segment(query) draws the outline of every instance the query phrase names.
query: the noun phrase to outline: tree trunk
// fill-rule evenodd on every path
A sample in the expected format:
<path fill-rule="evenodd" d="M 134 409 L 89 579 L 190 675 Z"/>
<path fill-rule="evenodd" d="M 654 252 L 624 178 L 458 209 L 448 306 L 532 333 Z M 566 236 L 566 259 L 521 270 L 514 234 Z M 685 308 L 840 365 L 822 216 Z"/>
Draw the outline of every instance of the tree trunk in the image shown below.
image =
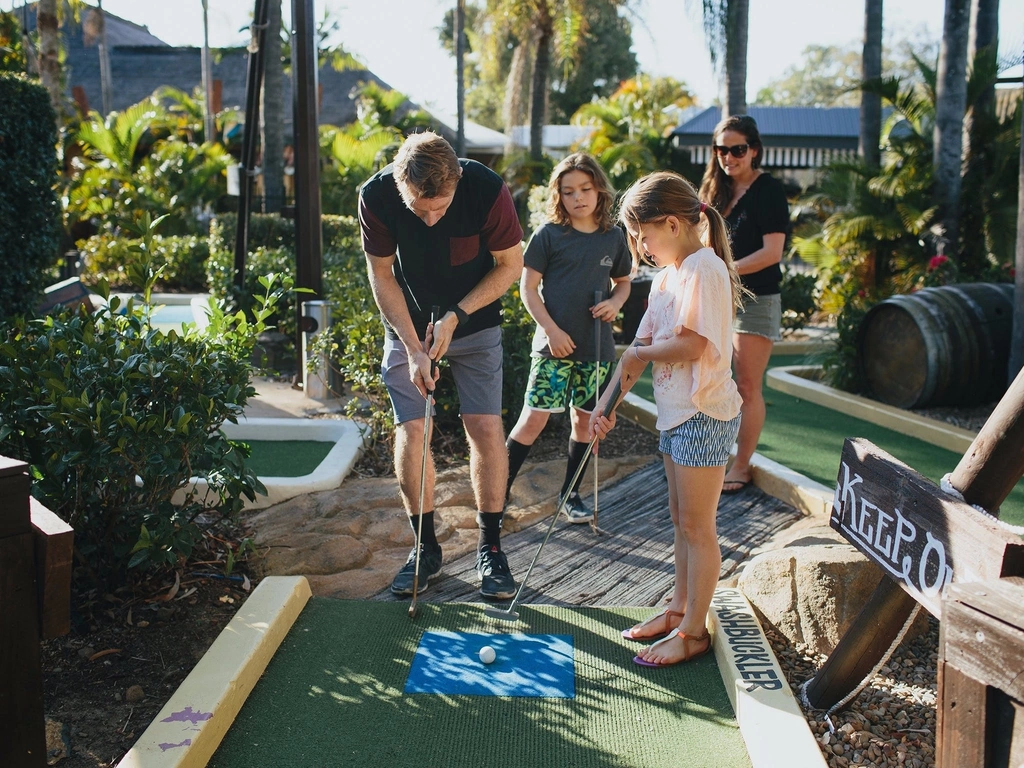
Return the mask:
<path fill-rule="evenodd" d="M 457 0 L 454 21 L 454 48 L 456 56 L 457 119 L 456 145 L 455 149 L 458 156 L 463 157 L 465 153 L 465 83 L 464 79 L 465 45 L 464 27 L 465 23 L 465 0 Z"/>
<path fill-rule="evenodd" d="M 968 66 L 977 67 L 984 62 L 995 72 L 998 47 L 998 22 L 999 0 L 972 0 L 968 40 Z M 995 83 L 991 82 L 968 108 L 963 127 L 964 157 L 973 157 L 984 151 L 983 140 L 978 134 L 978 116 L 995 117 Z"/>
<path fill-rule="evenodd" d="M 1022 110 L 1020 166 L 1018 184 L 1018 206 L 1015 263 L 1015 291 L 1008 377 L 1008 382 L 1012 383 L 1018 373 L 1024 366 L 1024 110 Z"/>
<path fill-rule="evenodd" d="M 278 213 L 284 202 L 284 142 L 283 138 L 284 124 L 284 77 L 281 53 L 281 0 L 270 0 L 267 12 L 267 29 L 265 41 L 262 130 L 262 143 L 263 151 L 262 166 L 264 197 L 263 202 L 263 213 Z"/>
<path fill-rule="evenodd" d="M 946 0 L 943 32 L 937 76 L 936 101 L 936 120 L 933 136 L 934 196 L 939 208 L 939 217 L 944 230 L 943 236 L 948 243 L 948 252 L 959 262 L 959 220 L 958 213 L 961 184 L 962 142 L 963 123 L 966 107 L 967 87 L 966 70 L 970 9 L 970 0 Z"/>
<path fill-rule="evenodd" d="M 865 32 L 862 59 L 862 80 L 866 82 L 880 79 L 882 74 L 883 0 L 865 0 Z M 865 165 L 870 168 L 878 168 L 880 161 L 879 147 L 881 128 L 881 96 L 876 93 L 870 93 L 862 90 L 860 108 L 860 134 L 858 151 Z"/>
<path fill-rule="evenodd" d="M 722 112 L 722 118 L 734 115 L 741 115 L 747 113 L 746 92 L 748 24 L 749 20 L 749 0 L 728 0 L 727 7 L 725 73 L 725 101 Z"/>
<path fill-rule="evenodd" d="M 505 151 L 506 155 L 511 153 L 515 147 L 513 135 L 515 127 L 523 124 L 525 112 L 524 101 L 525 86 L 531 58 L 529 41 L 523 40 L 514 49 L 506 84 L 503 108 L 503 119 L 505 127 L 506 143 Z"/>
<path fill-rule="evenodd" d="M 530 156 L 533 161 L 541 161 L 543 157 L 543 129 L 546 117 L 548 82 L 550 67 L 552 32 L 552 26 L 549 20 L 540 26 L 536 47 L 531 88 L 530 113 Z"/>
<path fill-rule="evenodd" d="M 64 112 L 61 76 L 61 67 L 59 59 L 59 27 L 57 13 L 57 0 L 39 0 L 37 7 L 37 17 L 36 24 L 39 37 L 39 71 L 41 82 L 50 94 L 51 103 L 57 116 L 58 133 L 62 125 Z"/>
<path fill-rule="evenodd" d="M 112 110 L 112 86 L 109 49 L 107 43 L 105 24 L 105 15 L 102 4 L 102 0 L 97 0 L 96 19 L 97 17 L 98 49 L 101 85 L 101 101 L 104 120 Z"/>

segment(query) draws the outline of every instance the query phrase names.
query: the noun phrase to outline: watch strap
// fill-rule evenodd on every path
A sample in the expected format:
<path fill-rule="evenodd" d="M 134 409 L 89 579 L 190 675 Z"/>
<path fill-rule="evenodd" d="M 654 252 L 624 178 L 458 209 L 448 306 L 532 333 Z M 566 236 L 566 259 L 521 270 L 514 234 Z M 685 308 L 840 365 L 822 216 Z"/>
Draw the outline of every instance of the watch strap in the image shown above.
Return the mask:
<path fill-rule="evenodd" d="M 469 315 L 456 303 L 449 307 L 449 311 L 453 312 L 457 317 L 459 325 L 463 325 L 469 321 Z"/>

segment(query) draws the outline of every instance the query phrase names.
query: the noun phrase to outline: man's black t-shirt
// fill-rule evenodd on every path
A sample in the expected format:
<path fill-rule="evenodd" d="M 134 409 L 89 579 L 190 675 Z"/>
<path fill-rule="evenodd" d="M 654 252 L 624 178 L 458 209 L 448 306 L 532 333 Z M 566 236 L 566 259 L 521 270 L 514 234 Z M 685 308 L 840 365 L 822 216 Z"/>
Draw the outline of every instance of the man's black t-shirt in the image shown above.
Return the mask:
<path fill-rule="evenodd" d="M 424 337 L 431 307 L 437 305 L 442 313 L 466 296 L 494 266 L 492 252 L 510 249 L 521 242 L 523 234 L 510 193 L 501 177 L 477 161 L 460 160 L 463 171 L 450 207 L 438 222 L 429 227 L 407 208 L 398 190 L 391 164 L 367 180 L 360 192 L 359 215 L 364 251 L 371 257 L 387 257 L 396 254 L 394 273 L 403 291 L 412 320 L 420 337 Z M 459 337 L 500 325 L 500 299 L 473 313 L 467 322 L 459 325 L 453 336 Z M 393 329 L 387 328 L 389 335 L 396 337 Z"/>
<path fill-rule="evenodd" d="M 764 247 L 763 238 L 765 234 L 780 233 L 787 234 L 789 230 L 789 220 L 788 205 L 782 183 L 766 173 L 761 173 L 726 218 L 734 260 L 738 260 Z M 780 293 L 781 267 L 776 263 L 754 273 L 741 275 L 743 285 L 756 295 L 770 295 Z"/>

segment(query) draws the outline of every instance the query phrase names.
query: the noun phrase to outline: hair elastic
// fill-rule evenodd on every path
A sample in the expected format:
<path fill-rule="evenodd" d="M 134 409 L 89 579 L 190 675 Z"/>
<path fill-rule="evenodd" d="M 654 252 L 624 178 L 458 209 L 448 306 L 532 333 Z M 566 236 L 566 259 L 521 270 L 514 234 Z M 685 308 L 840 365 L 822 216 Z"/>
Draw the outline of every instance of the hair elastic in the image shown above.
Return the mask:
<path fill-rule="evenodd" d="M 700 202 L 699 210 L 700 214 L 705 212 L 707 208 L 707 204 L 704 202 Z"/>

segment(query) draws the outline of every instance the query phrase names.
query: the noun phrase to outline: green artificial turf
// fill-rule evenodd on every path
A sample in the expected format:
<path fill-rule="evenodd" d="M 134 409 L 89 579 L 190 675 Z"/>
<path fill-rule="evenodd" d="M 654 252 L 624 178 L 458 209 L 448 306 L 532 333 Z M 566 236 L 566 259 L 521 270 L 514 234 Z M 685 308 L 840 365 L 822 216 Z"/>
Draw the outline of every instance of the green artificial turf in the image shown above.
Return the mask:
<path fill-rule="evenodd" d="M 258 477 L 299 477 L 312 473 L 319 465 L 334 446 L 335 442 L 327 441 L 295 440 L 243 440 L 251 448 L 251 455 L 247 462 Z"/>
<path fill-rule="evenodd" d="M 835 487 L 843 444 L 846 437 L 865 438 L 937 484 L 942 476 L 954 470 L 961 458 L 959 454 L 906 435 L 770 388 L 766 385 L 764 390 L 767 412 L 766 421 L 757 446 L 758 453 L 829 487 Z M 1001 506 L 1000 519 L 1014 525 L 1024 525 L 1024 480 L 1021 480 Z M 789 355 L 773 355 L 768 367 L 818 364 L 814 356 Z M 649 368 L 633 388 L 637 394 L 653 401 Z"/>
<path fill-rule="evenodd" d="M 632 663 L 632 656 L 642 645 L 623 640 L 619 631 L 651 613 L 649 608 L 520 607 L 520 621 L 505 623 L 485 618 L 482 604 L 420 604 L 416 621 L 408 617 L 408 603 L 311 599 L 251 693 L 209 765 L 213 768 L 375 766 L 410 768 L 445 766 L 500 768 L 648 768 L 686 765 L 737 768 L 751 765 L 713 655 L 667 669 L 645 669 Z M 572 635 L 576 681 L 574 698 L 535 698 L 404 693 L 404 686 L 422 631 Z"/>

